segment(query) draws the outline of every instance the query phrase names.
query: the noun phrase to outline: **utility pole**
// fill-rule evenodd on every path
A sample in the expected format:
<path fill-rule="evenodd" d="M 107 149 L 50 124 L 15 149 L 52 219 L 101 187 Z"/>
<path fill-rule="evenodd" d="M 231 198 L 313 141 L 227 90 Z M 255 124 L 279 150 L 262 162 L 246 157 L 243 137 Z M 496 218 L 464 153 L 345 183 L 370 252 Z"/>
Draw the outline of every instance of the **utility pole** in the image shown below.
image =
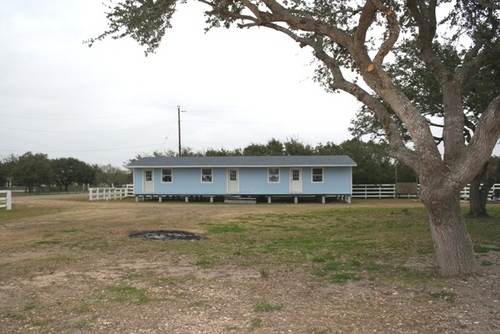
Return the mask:
<path fill-rule="evenodd" d="M 181 112 L 180 106 L 177 106 L 178 112 L 178 151 L 179 149 L 178 156 L 180 157 L 182 153 L 181 148 L 181 123 L 180 114 Z M 186 111 L 181 111 L 183 112 L 185 112 Z"/>

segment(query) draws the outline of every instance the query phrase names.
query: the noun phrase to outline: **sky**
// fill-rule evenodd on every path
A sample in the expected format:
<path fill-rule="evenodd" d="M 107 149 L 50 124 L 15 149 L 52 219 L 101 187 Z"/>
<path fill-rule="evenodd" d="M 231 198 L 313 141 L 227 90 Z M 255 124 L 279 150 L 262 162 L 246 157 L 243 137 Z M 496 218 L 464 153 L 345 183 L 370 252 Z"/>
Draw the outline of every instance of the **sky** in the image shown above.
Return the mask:
<path fill-rule="evenodd" d="M 350 95 L 328 93 L 312 80 L 314 69 L 310 48 L 302 49 L 287 36 L 265 28 L 239 29 L 215 29 L 205 33 L 204 5 L 192 1 L 179 7 L 157 53 L 145 57 L 143 48 L 129 38 L 117 40 L 107 39 L 89 48 L 83 41 L 101 34 L 107 27 L 102 0 L 54 0 L 45 2 L 33 0 L 4 0 L 0 14 L 0 160 L 13 154 L 17 156 L 29 152 L 47 154 L 49 158 L 73 157 L 91 164 L 122 166 L 134 157 L 158 151 L 178 151 L 178 105 L 180 109 L 182 146 L 198 151 L 243 148 L 253 143 L 262 144 L 273 138 L 283 141 L 294 138 L 311 145 L 330 142 L 338 144 L 351 138 L 348 128 L 359 105 Z"/>
<path fill-rule="evenodd" d="M 45 2 L 30 0 L 5 0 L 0 15 L 0 159 L 29 152 L 47 154 L 50 158 L 73 157 L 91 164 L 121 166 L 131 158 L 156 151 L 178 151 L 178 105 L 181 110 L 181 145 L 197 151 L 223 148 L 229 150 L 244 147 L 252 143 L 264 144 L 272 138 L 284 141 L 292 137 L 310 145 L 330 142 L 339 143 L 352 137 L 347 129 L 358 106 L 353 98 L 345 94 L 330 94 L 312 80 L 314 73 L 311 51 L 300 47 L 288 37 L 267 29 L 217 29 L 204 33 L 204 5 L 192 3 L 180 6 L 157 53 L 145 57 L 143 48 L 129 38 L 117 40 L 107 39 L 90 47 L 82 42 L 101 33 L 107 28 L 102 0 L 56 0 Z"/>

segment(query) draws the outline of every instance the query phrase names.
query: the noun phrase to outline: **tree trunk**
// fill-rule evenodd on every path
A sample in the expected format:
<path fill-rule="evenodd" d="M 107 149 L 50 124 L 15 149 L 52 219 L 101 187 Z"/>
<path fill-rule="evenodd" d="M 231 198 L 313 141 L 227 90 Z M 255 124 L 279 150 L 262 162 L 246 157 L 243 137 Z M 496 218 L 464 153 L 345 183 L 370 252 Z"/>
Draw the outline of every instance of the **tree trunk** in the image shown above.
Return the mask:
<path fill-rule="evenodd" d="M 473 179 L 470 183 L 469 197 L 469 201 L 470 207 L 468 215 L 476 217 L 487 217 L 489 216 L 486 209 L 487 196 L 490 189 L 485 189 L 485 187 L 481 187 L 481 181 L 483 172 L 481 173 Z"/>
<path fill-rule="evenodd" d="M 489 163 L 486 163 L 481 172 L 471 181 L 470 186 L 470 195 L 469 199 L 470 205 L 470 209 L 468 215 L 476 217 L 488 217 L 489 215 L 486 209 L 486 205 L 488 198 L 489 193 L 494 184 L 500 180 L 500 164 L 497 164 L 496 169 L 488 175 L 488 169 Z M 481 180 L 484 180 L 483 184 L 481 186 Z"/>
<path fill-rule="evenodd" d="M 477 269 L 476 263 L 474 257 L 473 245 L 466 227 L 465 221 L 460 208 L 460 200 L 459 195 L 452 194 L 447 196 L 443 196 L 437 200 L 428 201 L 424 204 L 428 210 L 430 230 L 436 252 L 437 262 L 437 270 L 441 276 L 447 277 L 473 274 Z"/>

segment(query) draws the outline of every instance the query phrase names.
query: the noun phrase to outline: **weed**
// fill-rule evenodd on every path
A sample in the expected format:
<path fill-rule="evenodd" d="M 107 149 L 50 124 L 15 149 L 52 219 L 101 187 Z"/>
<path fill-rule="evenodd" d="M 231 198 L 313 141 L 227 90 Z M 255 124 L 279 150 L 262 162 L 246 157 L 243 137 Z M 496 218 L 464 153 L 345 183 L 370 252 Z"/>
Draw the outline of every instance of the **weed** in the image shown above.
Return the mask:
<path fill-rule="evenodd" d="M 85 314 L 89 312 L 90 312 L 90 308 L 89 304 L 85 303 L 80 306 L 74 309 L 73 311 L 74 313 L 80 315 Z"/>
<path fill-rule="evenodd" d="M 260 277 L 266 279 L 268 278 L 270 274 L 268 270 L 264 269 L 261 269 L 260 272 Z"/>
<path fill-rule="evenodd" d="M 29 303 L 24 306 L 24 310 L 27 311 L 34 309 L 36 306 L 37 305 L 33 302 L 31 302 Z"/>
<path fill-rule="evenodd" d="M 49 319 L 33 319 L 32 321 L 31 319 L 31 324 L 34 326 L 38 327 L 42 327 L 47 325 L 53 320 Z"/>
<path fill-rule="evenodd" d="M 130 286 L 116 286 L 108 288 L 110 292 L 114 293 L 115 297 L 114 300 L 118 302 L 134 301 L 137 304 L 144 304 L 149 302 L 150 298 L 146 295 L 146 291 L 143 289 L 138 289 L 134 287 Z"/>
<path fill-rule="evenodd" d="M 313 329 L 315 330 L 312 330 L 311 334 L 331 334 L 334 332 L 330 329 L 323 330 L 319 330 Z"/>
<path fill-rule="evenodd" d="M 209 228 L 208 231 L 210 233 L 228 233 L 243 232 L 245 229 L 237 225 L 233 225 L 217 225 Z"/>
<path fill-rule="evenodd" d="M 281 304 L 276 304 L 274 305 L 269 303 L 263 302 L 257 302 L 254 306 L 253 310 L 255 311 L 253 312 L 267 312 L 280 311 L 283 307 L 283 305 Z"/>
<path fill-rule="evenodd" d="M 446 301 L 450 303 L 455 302 L 457 295 L 454 293 L 446 291 L 442 291 L 440 292 L 430 292 L 429 295 L 434 299 L 441 299 Z"/>
<path fill-rule="evenodd" d="M 329 277 L 329 281 L 332 283 L 340 284 L 341 283 L 345 283 L 350 280 L 353 281 L 358 281 L 362 279 L 358 275 L 351 273 L 334 273 L 336 274 L 331 274 Z"/>
<path fill-rule="evenodd" d="M 490 251 L 500 251 L 500 248 L 494 247 L 483 246 L 479 245 L 475 245 L 474 248 L 475 253 L 484 254 L 489 252 Z"/>
<path fill-rule="evenodd" d="M 215 262 L 211 259 L 204 257 L 203 258 L 199 258 L 194 264 L 195 265 L 204 268 L 208 268 L 213 267 L 214 263 Z"/>
<path fill-rule="evenodd" d="M 73 228 L 70 229 L 62 230 L 63 233 L 74 233 L 78 231 L 77 229 Z"/>
<path fill-rule="evenodd" d="M 479 245 L 475 245 L 474 248 L 474 252 L 477 253 L 482 253 L 480 254 L 488 253 L 491 249 L 488 247 L 481 246 Z"/>
<path fill-rule="evenodd" d="M 258 318 L 254 318 L 251 320 L 250 327 L 253 328 L 259 328 L 263 326 L 263 322 L 262 319 Z"/>

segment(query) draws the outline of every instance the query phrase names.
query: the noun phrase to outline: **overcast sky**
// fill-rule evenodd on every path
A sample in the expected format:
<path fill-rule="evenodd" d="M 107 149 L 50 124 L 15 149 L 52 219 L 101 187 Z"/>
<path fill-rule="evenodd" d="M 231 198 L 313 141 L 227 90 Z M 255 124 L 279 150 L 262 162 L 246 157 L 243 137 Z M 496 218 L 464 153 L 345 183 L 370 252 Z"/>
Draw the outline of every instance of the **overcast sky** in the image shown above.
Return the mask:
<path fill-rule="evenodd" d="M 182 144 L 195 150 L 243 148 L 251 143 L 265 143 L 272 138 L 283 140 L 293 137 L 312 145 L 330 142 L 339 143 L 351 137 L 347 129 L 358 105 L 354 99 L 346 94 L 328 94 L 312 80 L 314 67 L 310 65 L 312 58 L 309 48 L 302 49 L 288 37 L 267 29 L 217 29 L 204 34 L 203 5 L 195 3 L 180 5 L 173 21 L 173 29 L 168 30 L 160 48 L 155 54 L 145 57 L 144 49 L 129 39 L 99 41 L 91 48 L 81 42 L 103 32 L 107 25 L 101 0 L 44 1 L 28 0 L 3 0 L 0 18 L 0 159 L 13 155 L 21 155 L 28 151 L 48 154 L 49 158 L 73 157 L 92 164 L 111 164 L 118 167 L 137 155 L 155 151 L 178 150 L 177 105 L 186 113 L 181 113 Z"/>
<path fill-rule="evenodd" d="M 293 137 L 312 145 L 330 141 L 338 143 L 350 138 L 348 127 L 358 104 L 348 95 L 328 94 L 312 80 L 314 67 L 309 64 L 312 58 L 309 50 L 302 49 L 290 39 L 276 32 L 262 29 L 219 29 L 204 33 L 203 5 L 197 4 L 182 5 L 156 54 L 145 57 L 143 48 L 130 39 L 115 40 L 109 39 L 89 47 L 81 42 L 102 32 L 107 25 L 101 0 L 55 0 L 46 2 L 31 0 L 5 0 L 0 14 L 0 159 L 29 151 L 48 154 L 49 158 L 74 157 L 89 163 L 120 165 L 139 154 L 160 150 L 178 150 L 177 105 L 181 106 L 182 144 L 195 150 L 243 148 L 251 143 L 265 143 L 272 138 L 283 140 Z"/>

